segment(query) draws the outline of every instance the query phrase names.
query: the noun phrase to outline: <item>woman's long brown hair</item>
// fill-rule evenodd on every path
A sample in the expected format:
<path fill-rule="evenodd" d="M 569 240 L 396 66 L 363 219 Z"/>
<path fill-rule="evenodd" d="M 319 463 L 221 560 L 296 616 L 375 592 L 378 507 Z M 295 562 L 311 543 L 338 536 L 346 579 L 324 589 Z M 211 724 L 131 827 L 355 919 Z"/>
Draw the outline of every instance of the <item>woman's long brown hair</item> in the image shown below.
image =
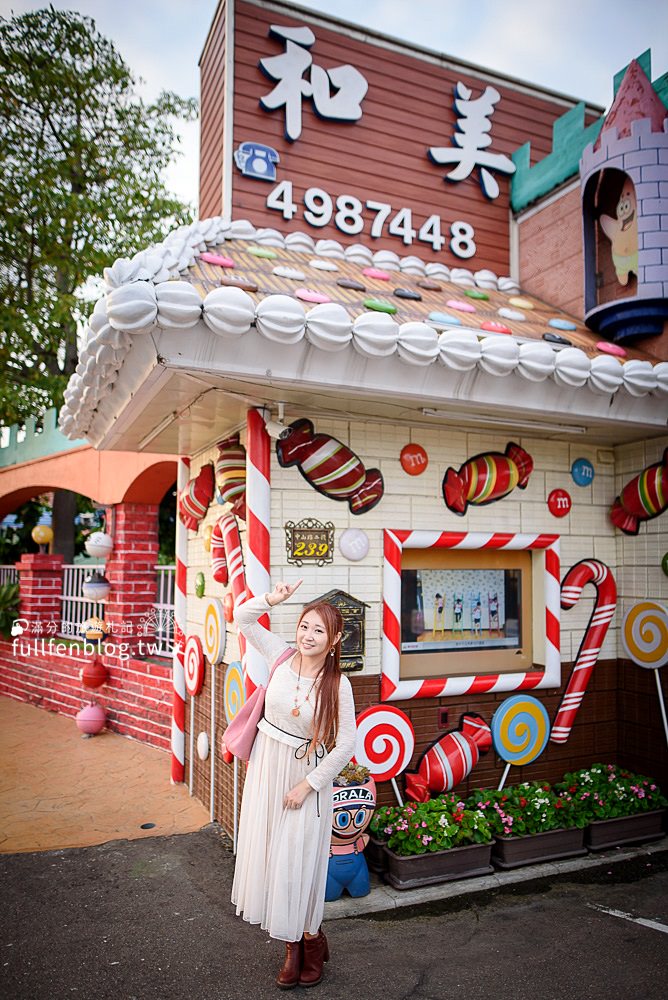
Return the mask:
<path fill-rule="evenodd" d="M 321 618 L 325 627 L 329 648 L 323 665 L 318 673 L 319 685 L 314 720 L 312 746 L 322 742 L 329 750 L 335 744 L 337 730 L 339 707 L 339 688 L 341 672 L 340 665 L 340 642 L 334 642 L 338 633 L 343 633 L 343 621 L 340 611 L 329 603 L 316 601 L 306 606 L 301 613 L 298 625 L 307 613 L 316 612 Z"/>

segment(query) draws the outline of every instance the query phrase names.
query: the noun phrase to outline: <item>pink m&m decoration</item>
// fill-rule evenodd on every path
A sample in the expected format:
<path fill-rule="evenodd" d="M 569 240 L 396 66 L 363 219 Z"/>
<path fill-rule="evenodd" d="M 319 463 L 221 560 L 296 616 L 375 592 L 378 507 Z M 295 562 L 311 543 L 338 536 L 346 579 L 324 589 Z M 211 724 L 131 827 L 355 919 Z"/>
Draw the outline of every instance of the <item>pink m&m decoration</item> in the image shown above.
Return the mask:
<path fill-rule="evenodd" d="M 596 348 L 603 353 L 618 357 L 626 357 L 627 353 L 625 349 L 618 345 L 607 341 L 601 341 L 596 343 Z"/>
<path fill-rule="evenodd" d="M 303 301 L 310 303 L 317 303 L 317 304 L 330 302 L 331 300 L 327 295 L 308 288 L 298 288 L 294 293 L 295 297 Z"/>
<path fill-rule="evenodd" d="M 194 697 L 198 695 L 202 687 L 204 679 L 204 657 L 202 645 L 200 639 L 196 636 L 192 635 L 188 637 L 185 648 L 184 660 L 185 676 L 185 686 L 188 694 Z"/>
<path fill-rule="evenodd" d="M 558 488 L 551 491 L 548 497 L 548 508 L 553 516 L 558 517 L 564 517 L 570 512 L 572 504 L 571 496 L 566 490 Z"/>
<path fill-rule="evenodd" d="M 394 707 L 377 705 L 367 709 L 358 716 L 355 754 L 353 761 L 367 767 L 377 782 L 395 779 L 407 766 L 414 752 L 415 734 L 411 721 L 402 711 Z"/>
<path fill-rule="evenodd" d="M 226 268 L 234 268 L 235 264 L 233 260 L 228 257 L 218 255 L 206 252 L 200 253 L 200 260 L 210 264 Z"/>
<path fill-rule="evenodd" d="M 390 280 L 390 274 L 382 270 L 370 267 L 363 269 L 362 273 L 367 277 L 379 280 Z"/>
<path fill-rule="evenodd" d="M 451 299 L 446 302 L 447 307 L 463 312 L 472 313 L 476 313 L 476 308 L 471 302 L 467 302 L 462 300 Z"/>
<path fill-rule="evenodd" d="M 512 334 L 512 330 L 504 324 L 489 320 L 482 323 L 481 322 L 480 329 L 484 331 L 502 334 Z"/>
<path fill-rule="evenodd" d="M 428 463 L 428 457 L 424 448 L 420 445 L 411 443 L 404 446 L 400 453 L 400 463 L 403 469 L 408 475 L 415 476 L 422 474 L 426 470 Z"/>

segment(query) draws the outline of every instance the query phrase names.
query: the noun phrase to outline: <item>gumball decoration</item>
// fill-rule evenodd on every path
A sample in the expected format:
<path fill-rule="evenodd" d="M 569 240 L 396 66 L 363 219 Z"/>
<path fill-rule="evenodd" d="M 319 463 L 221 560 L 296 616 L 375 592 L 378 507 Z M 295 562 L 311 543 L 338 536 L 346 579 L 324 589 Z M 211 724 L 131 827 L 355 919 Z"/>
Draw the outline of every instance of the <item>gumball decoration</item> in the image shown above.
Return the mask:
<path fill-rule="evenodd" d="M 113 550 L 113 540 L 110 534 L 102 531 L 96 531 L 89 536 L 85 543 L 85 549 L 88 555 L 94 558 L 107 559 Z"/>
<path fill-rule="evenodd" d="M 478 714 L 464 714 L 460 721 L 460 729 L 449 733 L 434 742 L 425 752 L 419 762 L 417 773 L 406 773 L 406 796 L 414 801 L 427 802 L 431 797 L 453 789 L 465 779 L 478 762 L 480 753 L 487 751 L 492 746 L 492 737 L 489 725 Z"/>
<path fill-rule="evenodd" d="M 184 657 L 185 681 L 186 692 L 193 697 L 197 696 L 200 692 L 204 681 L 204 657 L 201 642 L 197 636 L 192 635 L 187 638 Z"/>
<path fill-rule="evenodd" d="M 80 679 L 84 687 L 95 689 L 100 687 L 107 682 L 109 675 L 108 670 L 96 656 L 92 661 L 86 662 L 80 671 Z"/>
<path fill-rule="evenodd" d="M 102 619 L 98 617 L 91 617 L 82 623 L 79 627 L 79 634 L 86 640 L 90 642 L 102 642 L 110 635 L 108 624 Z"/>
<path fill-rule="evenodd" d="M 642 521 L 649 520 L 663 513 L 668 507 L 668 448 L 666 448 L 661 461 L 648 467 L 626 485 L 611 507 L 609 514 L 611 522 L 626 534 L 637 535 Z"/>
<path fill-rule="evenodd" d="M 588 460 L 584 458 L 578 458 L 573 463 L 571 469 L 571 473 L 574 483 L 581 487 L 590 486 L 594 479 L 595 473 L 593 464 Z"/>
<path fill-rule="evenodd" d="M 204 529 L 202 537 L 203 541 L 203 545 L 206 552 L 210 552 L 211 548 L 211 542 L 213 529 L 213 525 L 207 525 Z"/>
<path fill-rule="evenodd" d="M 88 600 L 96 602 L 105 602 L 111 589 L 110 581 L 105 576 L 98 571 L 93 571 L 86 577 L 82 586 L 83 597 Z"/>
<path fill-rule="evenodd" d="M 205 515 L 214 495 L 214 467 L 210 464 L 203 466 L 196 478 L 189 481 L 181 492 L 178 499 L 179 518 L 187 529 L 197 531 L 199 524 Z"/>
<path fill-rule="evenodd" d="M 453 513 L 464 515 L 468 505 L 485 505 L 504 498 L 516 487 L 523 489 L 527 486 L 533 467 L 533 460 L 530 455 L 516 444 L 509 442 L 504 453 L 487 453 L 472 457 L 456 471 L 452 468 L 447 469 L 442 484 L 443 495 L 446 505 Z"/>
<path fill-rule="evenodd" d="M 351 897 L 357 898 L 367 895 L 370 891 L 369 873 L 363 851 L 370 837 L 364 832 L 372 817 L 376 802 L 376 789 L 374 779 L 369 776 L 357 782 L 342 784 L 336 778 L 333 787 L 333 806 L 332 833 L 325 896 L 326 901 L 338 899 L 346 888 Z"/>
<path fill-rule="evenodd" d="M 209 756 L 209 738 L 206 732 L 203 731 L 198 734 L 196 746 L 197 748 L 197 753 L 200 760 L 206 760 Z"/>
<path fill-rule="evenodd" d="M 427 453 L 423 447 L 417 444 L 410 443 L 404 446 L 401 451 L 400 456 L 400 462 L 403 469 L 408 475 L 415 476 L 422 474 L 426 470 L 428 463 L 428 458 Z"/>
<path fill-rule="evenodd" d="M 246 516 L 246 450 L 240 443 L 239 435 L 237 434 L 226 439 L 218 444 L 218 457 L 215 464 L 216 496 L 217 502 L 222 504 L 231 503 L 233 513 L 245 520 Z"/>
<path fill-rule="evenodd" d="M 87 736 L 93 736 L 98 734 L 105 728 L 106 722 L 106 713 L 102 707 L 94 703 L 90 703 L 80 710 L 75 717 L 76 724 L 81 733 Z"/>
<path fill-rule="evenodd" d="M 53 530 L 49 525 L 39 524 L 32 529 L 31 536 L 34 542 L 42 547 L 49 545 L 52 541 L 54 536 Z"/>
<path fill-rule="evenodd" d="M 350 561 L 359 561 L 365 558 L 369 550 L 369 539 L 366 533 L 362 529 L 349 528 L 342 533 L 339 540 L 339 548 L 344 557 Z"/>
<path fill-rule="evenodd" d="M 558 488 L 551 491 L 548 497 L 547 503 L 550 513 L 554 516 L 560 518 L 569 514 L 572 505 L 572 501 L 569 493 L 565 489 Z"/>
<path fill-rule="evenodd" d="M 205 591 L 205 578 L 203 572 L 197 572 L 195 579 L 195 596 L 198 598 L 203 598 Z"/>
<path fill-rule="evenodd" d="M 326 434 L 316 434 L 312 422 L 307 419 L 299 419 L 290 424 L 286 437 L 276 441 L 276 451 L 279 463 L 284 468 L 296 465 L 304 478 L 314 489 L 330 499 L 347 501 L 352 514 L 361 514 L 372 509 L 381 500 L 384 490 L 383 478 L 380 470 L 374 468 L 367 470 L 362 462 L 348 446 Z"/>
<path fill-rule="evenodd" d="M 223 599 L 224 618 L 227 623 L 232 623 L 234 616 L 234 598 L 231 593 L 227 593 Z"/>

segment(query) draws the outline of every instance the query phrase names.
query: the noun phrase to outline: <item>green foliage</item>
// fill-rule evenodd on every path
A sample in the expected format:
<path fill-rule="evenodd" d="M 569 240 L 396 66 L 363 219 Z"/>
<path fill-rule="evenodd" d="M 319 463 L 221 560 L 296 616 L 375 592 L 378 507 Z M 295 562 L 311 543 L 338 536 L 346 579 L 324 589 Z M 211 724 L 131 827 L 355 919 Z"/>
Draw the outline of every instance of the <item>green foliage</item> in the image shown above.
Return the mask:
<path fill-rule="evenodd" d="M 159 544 L 158 565 L 171 565 L 175 563 L 176 502 L 176 483 L 165 493 L 160 504 L 158 512 L 158 538 Z"/>
<path fill-rule="evenodd" d="M 558 796 L 548 783 L 527 782 L 501 790 L 485 789 L 474 792 L 467 800 L 468 807 L 482 810 L 489 822 L 495 836 L 521 836 L 535 834 L 561 828 L 583 827 L 588 824 L 569 797 L 563 798 Z"/>
<path fill-rule="evenodd" d="M 410 802 L 400 807 L 382 807 L 376 810 L 369 826 L 371 834 L 386 843 L 389 849 L 402 856 L 411 856 L 444 850 L 469 844 L 485 844 L 491 842 L 492 836 L 489 824 L 482 811 L 470 809 L 453 793 L 440 796 L 425 803 Z"/>
<path fill-rule="evenodd" d="M 167 193 L 162 181 L 163 171 L 175 154 L 175 121 L 195 118 L 196 102 L 165 91 L 151 104 L 136 95 L 133 75 L 111 42 L 97 32 L 94 21 L 76 13 L 48 8 L 6 20 L 0 17 L 0 196 L 4 217 L 0 246 L 0 422 L 9 426 L 60 402 L 64 387 L 77 362 L 77 329 L 91 309 L 84 301 L 84 285 L 120 256 L 128 256 L 159 240 L 175 225 L 191 221 L 189 208 Z"/>
<path fill-rule="evenodd" d="M 18 616 L 19 610 L 19 582 L 0 584 L 0 634 L 9 637 L 12 623 Z"/>
<path fill-rule="evenodd" d="M 571 797 L 579 813 L 588 822 L 621 817 L 666 807 L 668 801 L 651 778 L 614 765 L 597 763 L 588 768 L 565 774 L 562 783 L 554 787 L 561 795 Z"/>
<path fill-rule="evenodd" d="M 14 527 L 0 530 L 0 564 L 11 564 L 19 560 L 24 553 L 33 553 L 39 551 L 39 546 L 31 539 L 31 533 L 41 516 L 49 509 L 47 504 L 38 499 L 34 499 L 27 502 L 15 510 L 16 523 Z"/>

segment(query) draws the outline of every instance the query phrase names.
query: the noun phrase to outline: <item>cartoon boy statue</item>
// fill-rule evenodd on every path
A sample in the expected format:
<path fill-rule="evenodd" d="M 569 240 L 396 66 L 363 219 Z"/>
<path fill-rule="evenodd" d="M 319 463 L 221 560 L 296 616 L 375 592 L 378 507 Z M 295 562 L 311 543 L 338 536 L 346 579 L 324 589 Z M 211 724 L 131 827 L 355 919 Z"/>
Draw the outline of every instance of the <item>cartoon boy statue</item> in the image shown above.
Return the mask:
<path fill-rule="evenodd" d="M 338 899 L 346 888 L 352 897 L 362 897 L 370 892 L 369 873 L 363 851 L 370 837 L 364 831 L 372 817 L 376 802 L 376 787 L 373 778 L 369 777 L 363 783 L 345 786 L 333 786 L 333 807 L 332 832 L 325 897 L 326 901 Z"/>
<path fill-rule="evenodd" d="M 638 269 L 638 250 L 637 207 L 635 191 L 632 182 L 627 179 L 624 184 L 616 209 L 616 218 L 601 214 L 600 225 L 611 244 L 612 258 L 619 283 L 624 286 L 628 285 L 629 275 L 632 271 L 637 277 Z"/>

